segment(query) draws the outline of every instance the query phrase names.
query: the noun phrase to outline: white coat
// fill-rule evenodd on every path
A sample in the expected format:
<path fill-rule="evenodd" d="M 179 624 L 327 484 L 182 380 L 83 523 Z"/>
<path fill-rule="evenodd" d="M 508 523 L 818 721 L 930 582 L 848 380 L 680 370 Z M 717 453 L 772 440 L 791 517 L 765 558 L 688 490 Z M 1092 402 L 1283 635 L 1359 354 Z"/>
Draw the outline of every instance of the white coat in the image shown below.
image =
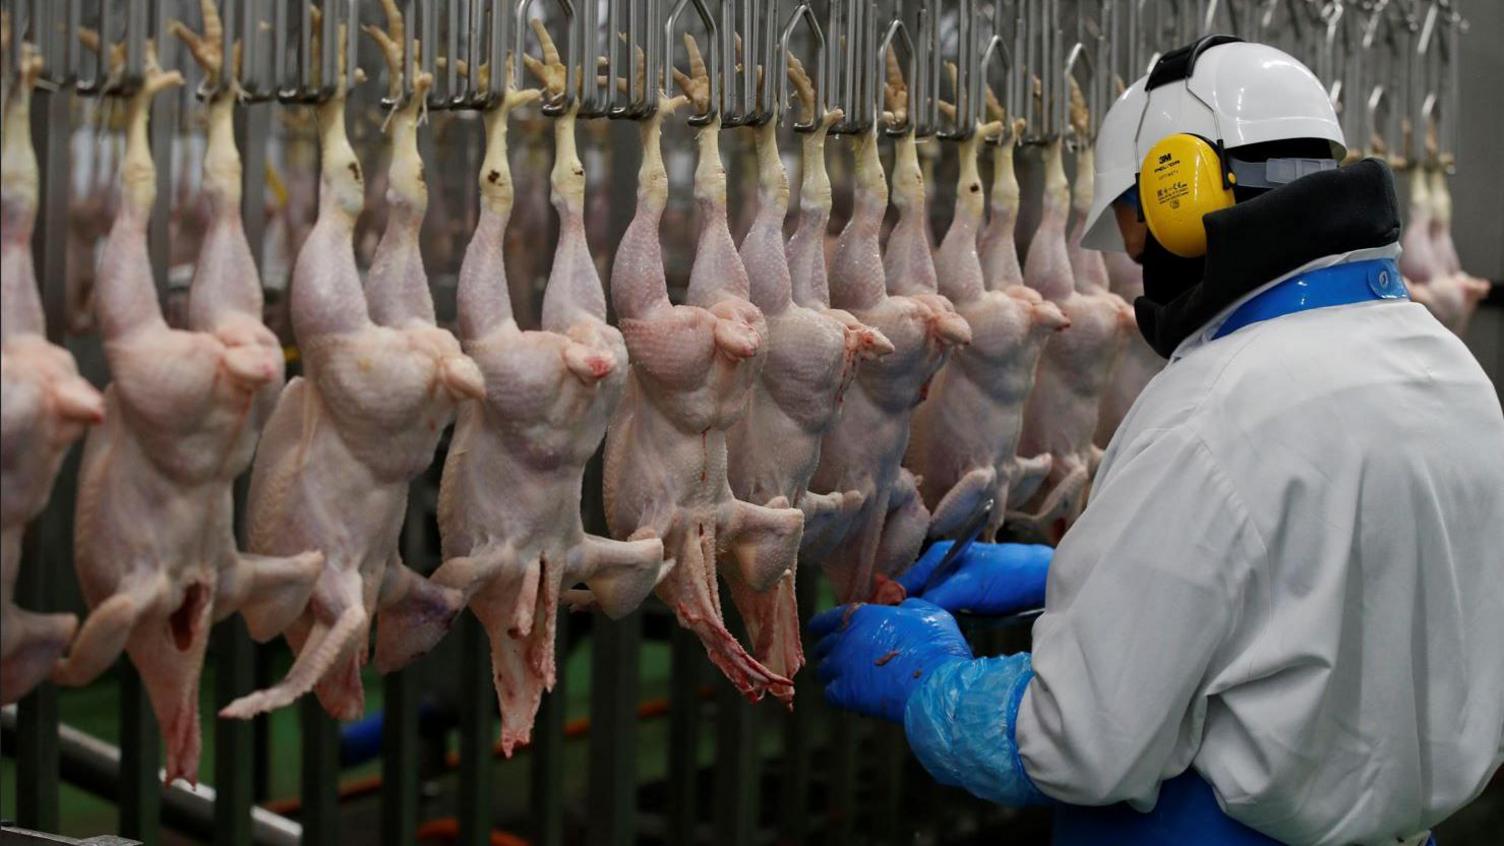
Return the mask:
<path fill-rule="evenodd" d="M 1035 678 L 1020 704 L 1016 734 L 1024 769 L 1045 794 L 1078 806 L 1127 801 L 1142 811 L 1153 807 L 1160 782 L 1195 767 L 1230 816 L 1280 841 L 1307 844 L 1393 843 L 1430 827 L 1479 794 L 1504 758 L 1504 421 L 1496 390 L 1464 345 L 1417 303 L 1372 301 L 1287 314 L 1209 341 L 1220 319 L 1186 341 L 1140 396 L 1109 446 L 1085 513 L 1063 540 L 1049 570 L 1046 610 L 1033 628 Z M 1314 264 L 1375 257 L 1367 251 Z"/>

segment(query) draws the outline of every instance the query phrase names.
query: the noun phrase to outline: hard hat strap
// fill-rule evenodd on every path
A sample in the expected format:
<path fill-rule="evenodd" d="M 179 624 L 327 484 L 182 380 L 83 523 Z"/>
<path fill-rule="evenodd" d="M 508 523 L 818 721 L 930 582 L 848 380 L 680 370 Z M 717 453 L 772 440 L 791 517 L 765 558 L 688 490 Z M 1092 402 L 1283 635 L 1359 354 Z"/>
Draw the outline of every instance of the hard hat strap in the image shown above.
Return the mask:
<path fill-rule="evenodd" d="M 1237 186 L 1245 188 L 1271 189 L 1287 184 L 1307 175 L 1336 169 L 1339 163 L 1334 159 L 1302 158 L 1273 158 L 1260 162 L 1248 162 L 1237 159 L 1235 153 L 1226 157 Z"/>

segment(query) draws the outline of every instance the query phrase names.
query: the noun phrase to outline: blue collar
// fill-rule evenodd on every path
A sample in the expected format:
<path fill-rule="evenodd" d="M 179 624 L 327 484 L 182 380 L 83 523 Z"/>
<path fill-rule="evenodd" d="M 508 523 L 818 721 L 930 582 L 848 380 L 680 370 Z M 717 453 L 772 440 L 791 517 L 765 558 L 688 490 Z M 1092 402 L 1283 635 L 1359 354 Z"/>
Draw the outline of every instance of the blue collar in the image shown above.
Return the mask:
<path fill-rule="evenodd" d="M 1295 275 L 1253 297 L 1233 311 L 1216 330 L 1212 338 L 1221 338 L 1253 323 L 1301 311 L 1375 300 L 1409 300 L 1395 260 L 1385 258 L 1339 264 Z"/>

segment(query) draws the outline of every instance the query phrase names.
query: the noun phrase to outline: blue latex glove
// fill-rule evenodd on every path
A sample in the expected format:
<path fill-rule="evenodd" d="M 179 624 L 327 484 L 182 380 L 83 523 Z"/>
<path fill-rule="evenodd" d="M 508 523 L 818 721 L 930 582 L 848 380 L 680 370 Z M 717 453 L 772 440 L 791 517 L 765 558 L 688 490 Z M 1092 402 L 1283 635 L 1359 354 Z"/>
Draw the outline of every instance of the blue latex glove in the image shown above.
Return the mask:
<path fill-rule="evenodd" d="M 825 700 L 836 707 L 901 723 L 909 697 L 931 673 L 947 665 L 971 660 L 972 654 L 951 615 L 939 607 L 919 599 L 908 599 L 898 606 L 863 604 L 839 606 L 816 615 L 809 624 L 809 633 L 819 639 L 813 653 L 819 663 L 817 676 L 825 686 Z"/>
<path fill-rule="evenodd" d="M 907 739 L 917 758 L 939 783 L 962 787 L 980 798 L 1010 806 L 1041 804 L 1049 800 L 1031 781 L 1020 758 L 1015 729 L 1021 702 L 1033 675 L 1030 653 L 949 663 L 930 675 L 907 701 L 904 722 Z"/>
<path fill-rule="evenodd" d="M 952 540 L 934 542 L 911 568 L 898 580 L 910 596 L 916 596 L 954 613 L 962 611 L 987 616 L 1003 616 L 1043 606 L 1048 568 L 1055 549 L 1045 545 L 973 542 L 962 555 L 958 568 L 944 581 L 927 592 L 922 589 L 953 544 Z"/>

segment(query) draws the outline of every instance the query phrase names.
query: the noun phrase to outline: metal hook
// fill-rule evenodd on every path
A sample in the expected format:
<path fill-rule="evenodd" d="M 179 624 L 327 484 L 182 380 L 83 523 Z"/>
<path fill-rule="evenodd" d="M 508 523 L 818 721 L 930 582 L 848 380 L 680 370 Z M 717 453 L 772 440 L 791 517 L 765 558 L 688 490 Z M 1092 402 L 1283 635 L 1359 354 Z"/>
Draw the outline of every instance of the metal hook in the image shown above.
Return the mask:
<path fill-rule="evenodd" d="M 908 54 L 907 79 L 907 106 L 905 119 L 901 124 L 884 128 L 888 136 L 899 136 L 907 134 L 913 129 L 918 136 L 916 121 L 918 115 L 919 97 L 916 75 L 917 58 L 914 46 L 902 21 L 896 16 L 889 24 L 876 52 L 875 63 L 869 66 L 873 72 L 871 78 L 875 83 L 886 79 L 886 62 L 888 53 L 897 37 L 901 37 Z M 870 100 L 873 120 L 882 112 L 881 92 L 875 84 L 873 96 Z M 873 126 L 869 121 L 859 131 L 865 131 Z"/>
<path fill-rule="evenodd" d="M 1069 127 L 1070 93 L 1070 83 L 1078 63 L 1086 66 L 1089 87 L 1096 78 L 1096 68 L 1084 42 L 1078 41 L 1071 47 L 1064 64 L 1060 83 L 1061 89 L 1054 103 L 1056 121 L 1054 125 L 1056 133 L 1063 137 L 1069 128 L 1074 134 L 1074 128 Z M 1088 141 L 1092 135 L 1089 123 L 1084 137 L 1079 140 Z"/>
<path fill-rule="evenodd" d="M 974 13 L 972 0 L 962 0 L 958 6 L 956 79 L 954 86 L 954 94 L 956 98 L 954 128 L 948 131 L 942 130 L 936 133 L 939 138 L 946 140 L 963 141 L 971 137 L 975 130 L 980 93 L 979 74 L 980 69 L 971 23 Z M 933 53 L 932 66 L 939 69 L 941 57 L 941 45 L 937 34 L 930 47 Z M 938 107 L 938 95 L 934 104 Z"/>
<path fill-rule="evenodd" d="M 814 43 L 815 54 L 813 66 L 815 70 L 815 110 L 808 121 L 793 123 L 793 129 L 798 132 L 809 132 L 817 130 L 826 112 L 826 73 L 825 60 L 826 40 L 815 15 L 808 3 L 801 3 L 793 11 L 783 29 L 779 42 L 782 61 L 778 69 L 782 70 L 789 65 L 791 35 L 802 20 L 808 24 Z M 765 72 L 765 81 L 776 76 L 783 81 L 777 83 L 773 112 L 780 119 L 788 105 L 788 82 L 786 74 L 774 74 L 771 69 Z"/>
<path fill-rule="evenodd" d="M 617 51 L 613 39 L 613 30 L 607 33 L 607 48 L 605 56 L 607 63 L 605 86 L 600 83 L 596 71 L 597 48 L 600 40 L 600 9 L 597 0 L 584 0 L 581 4 L 581 13 L 573 17 L 574 28 L 570 41 L 571 71 L 578 62 L 581 75 L 577 115 L 583 118 L 608 118 L 614 106 Z M 608 24 L 616 15 L 616 5 L 613 1 L 608 9 Z"/>
<path fill-rule="evenodd" d="M 673 67 L 673 37 L 680 14 L 692 3 L 706 30 L 709 44 L 708 81 L 708 98 L 706 111 L 689 117 L 686 122 L 692 126 L 706 126 L 719 116 L 717 83 L 721 73 L 721 54 L 718 40 L 719 30 L 715 20 L 704 4 L 704 0 L 678 0 L 665 21 L 663 27 L 664 58 L 665 62 L 664 69 L 666 73 Z"/>
<path fill-rule="evenodd" d="M 859 134 L 873 127 L 875 94 L 871 71 L 873 67 L 870 51 L 878 49 L 875 26 L 876 6 L 866 0 L 830 0 L 827 30 L 833 47 L 825 51 L 825 78 L 833 95 L 824 96 L 828 107 L 842 109 L 843 119 L 828 129 L 831 134 Z M 864 36 L 869 32 L 873 33 L 870 39 Z M 870 86 L 874 93 L 867 93 Z"/>
<path fill-rule="evenodd" d="M 299 2 L 300 12 L 298 32 L 298 74 L 289 81 L 287 70 L 286 44 L 281 40 L 274 41 L 273 73 L 277 99 L 281 102 L 311 104 L 327 101 L 336 95 L 339 61 L 338 48 L 339 26 L 343 17 L 346 28 L 345 58 L 346 64 L 345 91 L 351 90 L 356 85 L 359 11 L 356 0 L 324 0 L 320 35 L 321 53 L 317 82 L 312 65 L 312 18 L 310 4 Z M 285 3 L 276 5 L 274 38 L 281 39 L 288 34 L 288 21 Z"/>
<path fill-rule="evenodd" d="M 564 53 L 566 65 L 566 80 L 563 95 L 549 100 L 546 92 L 540 109 L 543 113 L 550 116 L 557 116 L 564 113 L 575 101 L 575 89 L 577 84 L 575 55 L 577 39 L 573 37 L 570 26 L 566 26 L 566 32 L 569 36 Z M 515 10 L 513 24 L 513 78 L 519 81 L 524 78 L 524 56 L 526 44 L 527 14 L 534 0 L 518 0 Z M 557 0 L 567 22 L 572 22 L 574 15 L 573 4 L 568 0 Z"/>
<path fill-rule="evenodd" d="M 163 45 L 166 21 L 161 8 L 144 0 L 127 0 L 125 6 L 124 27 L 125 62 L 118 76 L 109 68 L 114 17 L 112 0 L 99 0 L 99 43 L 91 51 L 95 56 L 95 71 L 93 77 L 77 81 L 74 89 L 81 95 L 128 97 L 136 91 L 143 80 L 148 28 L 152 29 L 157 44 Z M 82 18 L 82 11 L 75 1 L 67 11 L 69 29 L 64 37 L 72 38 Z M 43 17 L 34 10 L 34 22 L 50 22 L 51 16 Z M 65 75 L 78 76 L 65 71 Z"/>
<path fill-rule="evenodd" d="M 995 32 L 988 40 L 982 51 L 978 69 L 975 95 L 980 103 L 985 97 L 983 93 L 986 77 L 986 70 L 994 56 L 998 57 L 1006 80 L 1009 72 L 1013 67 L 1013 59 L 1002 37 Z M 1001 145 L 1013 139 L 1009 123 L 1005 121 L 998 135 L 984 138 L 985 143 Z"/>
<path fill-rule="evenodd" d="M 610 15 L 612 33 L 621 32 L 619 2 L 628 2 L 624 47 L 628 63 L 634 69 L 627 74 L 626 104 L 611 107 L 608 117 L 615 119 L 644 120 L 657 112 L 661 70 L 663 41 L 657 37 L 656 23 L 661 17 L 661 0 L 641 0 L 634 2 L 627 0 L 612 0 Z M 643 71 L 641 75 L 641 91 L 634 65 L 639 48 L 643 57 Z M 617 48 L 613 40 L 611 47 L 612 52 Z M 666 77 L 661 83 L 666 87 Z"/>

